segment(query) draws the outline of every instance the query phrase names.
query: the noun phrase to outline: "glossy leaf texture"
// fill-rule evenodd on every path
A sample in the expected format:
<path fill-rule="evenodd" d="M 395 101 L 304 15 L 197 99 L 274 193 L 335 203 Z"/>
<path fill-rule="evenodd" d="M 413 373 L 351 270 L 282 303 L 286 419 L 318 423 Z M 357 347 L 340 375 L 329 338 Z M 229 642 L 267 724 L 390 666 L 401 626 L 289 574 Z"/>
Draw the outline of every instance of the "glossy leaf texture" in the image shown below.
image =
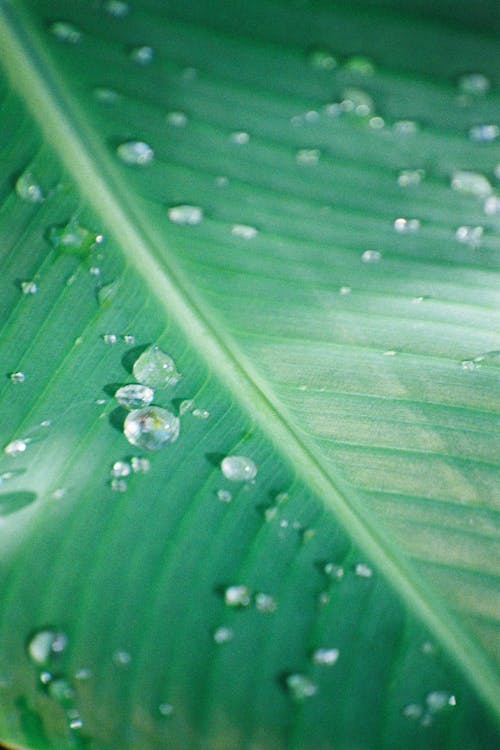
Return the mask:
<path fill-rule="evenodd" d="M 5 0 L 0 3 L 1 92 L 0 335 L 1 386 L 0 533 L 0 738 L 6 746 L 51 749 L 295 750 L 488 750 L 498 746 L 499 277 L 500 196 L 498 7 L 496 3 L 403 2 L 175 2 L 157 0 Z M 179 419 L 179 436 L 152 450 L 129 443 L 131 418 L 115 392 L 137 381 L 155 389 L 153 404 Z M 141 356 L 154 344 L 174 360 L 164 388 L 158 388 Z M 223 465 L 229 455 L 248 459 Z"/>

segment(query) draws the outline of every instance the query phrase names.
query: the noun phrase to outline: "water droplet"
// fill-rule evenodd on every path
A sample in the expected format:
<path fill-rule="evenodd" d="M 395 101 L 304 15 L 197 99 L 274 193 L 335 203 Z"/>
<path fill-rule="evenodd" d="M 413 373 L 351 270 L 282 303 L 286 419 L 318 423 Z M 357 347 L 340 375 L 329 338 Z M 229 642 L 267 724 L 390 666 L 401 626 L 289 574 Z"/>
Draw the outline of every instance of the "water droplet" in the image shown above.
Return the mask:
<path fill-rule="evenodd" d="M 273 506 L 265 509 L 264 515 L 265 521 L 269 523 L 270 522 L 275 519 L 278 515 L 278 508 Z"/>
<path fill-rule="evenodd" d="M 135 336 L 130 334 L 126 334 L 122 336 L 123 340 L 126 345 L 134 345 L 136 342 Z"/>
<path fill-rule="evenodd" d="M 473 360 L 464 359 L 461 362 L 462 369 L 470 371 L 470 370 L 474 370 L 479 369 L 480 366 L 481 365 Z"/>
<path fill-rule="evenodd" d="M 484 213 L 489 216 L 500 214 L 500 198 L 496 196 L 489 196 L 485 201 L 483 207 Z"/>
<path fill-rule="evenodd" d="M 146 450 L 158 450 L 165 444 L 174 442 L 178 439 L 180 425 L 177 417 L 170 412 L 160 407 L 152 406 L 132 411 L 126 417 L 124 425 L 124 435 L 131 444 Z"/>
<path fill-rule="evenodd" d="M 241 224 L 234 224 L 231 229 L 231 234 L 236 237 L 246 240 L 250 240 L 254 238 L 258 235 L 258 231 L 255 227 L 247 225 Z"/>
<path fill-rule="evenodd" d="M 379 116 L 375 116 L 370 118 L 368 123 L 370 128 L 377 130 L 383 129 L 385 126 L 385 122 L 383 118 Z"/>
<path fill-rule="evenodd" d="M 112 659 L 115 665 L 119 667 L 128 667 L 131 662 L 131 654 L 124 650 L 118 650 L 113 653 Z"/>
<path fill-rule="evenodd" d="M 164 388 L 173 386 L 177 384 L 181 376 L 177 371 L 175 363 L 173 359 L 156 345 L 148 347 L 138 358 L 133 365 L 133 375 L 139 383 L 150 386 L 152 388 Z"/>
<path fill-rule="evenodd" d="M 56 21 L 50 27 L 50 33 L 60 41 L 72 44 L 76 44 L 81 40 L 82 34 L 75 26 L 67 22 L 61 21 Z"/>
<path fill-rule="evenodd" d="M 226 503 L 228 503 L 232 501 L 232 494 L 231 492 L 227 490 L 219 489 L 217 492 L 217 496 L 220 501 Z"/>
<path fill-rule="evenodd" d="M 131 458 L 130 463 L 133 473 L 146 473 L 150 470 L 151 466 L 149 459 L 142 457 L 135 456 Z"/>
<path fill-rule="evenodd" d="M 341 581 L 344 575 L 344 571 L 343 567 L 334 563 L 330 562 L 325 564 L 324 569 L 325 574 L 334 581 Z"/>
<path fill-rule="evenodd" d="M 181 402 L 179 406 L 179 415 L 182 416 L 188 413 L 193 410 L 194 404 L 194 400 L 190 399 L 186 399 L 182 401 Z"/>
<path fill-rule="evenodd" d="M 97 293 L 97 297 L 98 303 L 100 307 L 106 307 L 110 305 L 114 298 L 115 298 L 120 286 L 120 282 L 116 280 L 109 283 L 99 286 Z"/>
<path fill-rule="evenodd" d="M 479 173 L 471 171 L 456 171 L 452 174 L 451 183 L 452 189 L 463 194 L 472 195 L 481 198 L 487 197 L 492 191 L 492 187 L 488 179 L 483 175 Z"/>
<path fill-rule="evenodd" d="M 150 64 L 153 60 L 154 55 L 154 51 L 152 47 L 144 45 L 132 49 L 129 54 L 129 58 L 134 62 L 141 65 L 146 65 Z"/>
<path fill-rule="evenodd" d="M 115 102 L 120 99 L 120 95 L 115 91 L 111 89 L 103 87 L 96 87 L 93 92 L 94 98 L 98 101 L 105 104 L 111 104 Z"/>
<path fill-rule="evenodd" d="M 106 0 L 103 6 L 107 13 L 115 17 L 119 17 L 120 18 L 125 16 L 129 13 L 130 9 L 128 3 L 121 0 Z"/>
<path fill-rule="evenodd" d="M 53 676 L 51 672 L 47 671 L 42 671 L 39 675 L 39 679 L 42 684 L 44 685 L 48 685 L 53 678 Z"/>
<path fill-rule="evenodd" d="M 490 81 L 486 76 L 480 73 L 470 73 L 460 77 L 458 81 L 458 86 L 461 92 L 470 95 L 484 95 L 490 88 Z"/>
<path fill-rule="evenodd" d="M 383 352 L 384 357 L 385 356 L 396 356 L 398 352 L 396 351 L 398 350 L 387 350 Z"/>
<path fill-rule="evenodd" d="M 317 685 L 308 677 L 302 674 L 294 673 L 295 674 L 288 675 L 286 679 L 286 686 L 291 696 L 294 701 L 301 702 L 306 699 L 315 695 L 318 689 Z"/>
<path fill-rule="evenodd" d="M 312 655 L 312 659 L 315 664 L 323 666 L 330 666 L 334 665 L 337 661 L 339 657 L 339 649 L 335 648 L 318 648 Z"/>
<path fill-rule="evenodd" d="M 423 710 L 421 705 L 414 703 L 412 703 L 405 706 L 402 711 L 403 716 L 409 719 L 414 720 L 418 720 L 422 716 Z"/>
<path fill-rule="evenodd" d="M 90 276 L 91 275 L 96 277 L 100 276 L 101 272 L 101 270 L 100 268 L 95 266 L 91 266 L 89 269 Z"/>
<path fill-rule="evenodd" d="M 195 226 L 200 224 L 203 219 L 203 210 L 198 206 L 187 204 L 182 204 L 180 205 L 170 207 L 167 212 L 170 220 L 174 223 L 180 225 L 186 225 Z"/>
<path fill-rule="evenodd" d="M 26 450 L 28 441 L 25 439 L 15 439 L 7 444 L 4 449 L 4 452 L 8 455 L 14 456 L 18 455 L 22 453 Z"/>
<path fill-rule="evenodd" d="M 125 477 L 130 475 L 131 471 L 131 465 L 125 461 L 119 460 L 114 463 L 111 469 L 111 475 L 114 477 Z"/>
<path fill-rule="evenodd" d="M 397 218 L 393 224 L 394 230 L 399 233 L 413 233 L 419 230 L 420 226 L 420 221 L 417 219 L 413 219 Z"/>
<path fill-rule="evenodd" d="M 229 183 L 229 179 L 225 176 L 217 176 L 214 181 L 216 186 L 221 188 L 226 187 Z"/>
<path fill-rule="evenodd" d="M 226 478 L 232 481 L 250 481 L 254 479 L 257 474 L 257 466 L 252 460 L 244 456 L 231 455 L 224 458 L 221 463 L 221 468 L 222 472 Z"/>
<path fill-rule="evenodd" d="M 425 175 L 424 170 L 420 169 L 416 169 L 414 170 L 403 170 L 399 173 L 398 178 L 398 185 L 401 187 L 407 187 L 419 185 Z"/>
<path fill-rule="evenodd" d="M 448 707 L 457 705 L 455 696 L 446 691 L 431 691 L 426 696 L 426 705 L 431 713 L 438 713 Z"/>
<path fill-rule="evenodd" d="M 33 663 L 39 666 L 47 666 L 55 656 L 63 652 L 67 646 L 68 640 L 66 634 L 61 631 L 50 629 L 42 629 L 33 634 L 27 645 L 28 656 Z"/>
<path fill-rule="evenodd" d="M 221 626 L 215 630 L 213 635 L 213 639 L 215 643 L 220 644 L 226 643 L 232 640 L 234 636 L 233 630 L 229 627 Z"/>
<path fill-rule="evenodd" d="M 491 124 L 484 124 L 480 125 L 474 126 L 469 130 L 469 137 L 471 141 L 479 143 L 490 143 L 495 141 L 500 136 L 500 129 L 497 125 Z"/>
<path fill-rule="evenodd" d="M 355 566 L 354 571 L 357 576 L 365 578 L 371 578 L 373 575 L 373 571 L 367 564 L 363 563 L 357 563 Z"/>
<path fill-rule="evenodd" d="M 309 55 L 309 62 L 313 68 L 325 71 L 330 71 L 337 67 L 338 63 L 335 57 L 327 49 L 319 48 L 318 49 L 312 50 Z"/>
<path fill-rule="evenodd" d="M 289 500 L 289 494 L 284 491 L 277 493 L 274 499 L 277 505 L 281 505 Z"/>
<path fill-rule="evenodd" d="M 456 229 L 455 236 L 460 243 L 466 244 L 472 247 L 476 248 L 480 246 L 484 230 L 481 226 L 461 226 Z"/>
<path fill-rule="evenodd" d="M 142 141 L 131 140 L 123 143 L 118 146 L 116 152 L 121 161 L 128 165 L 144 166 L 150 164 L 154 158 L 154 150 L 146 143 Z"/>
<path fill-rule="evenodd" d="M 82 728 L 83 726 L 83 722 L 81 718 L 75 710 L 68 718 L 69 718 L 69 728 L 72 730 L 78 730 Z"/>
<path fill-rule="evenodd" d="M 474 358 L 474 362 L 479 366 L 485 365 L 494 366 L 500 366 L 500 350 L 492 350 L 479 355 Z"/>
<path fill-rule="evenodd" d="M 113 345 L 117 343 L 118 339 L 117 335 L 109 333 L 105 333 L 107 334 L 103 334 L 102 338 L 105 344 L 109 345 Z"/>
<path fill-rule="evenodd" d="M 227 606 L 234 607 L 245 607 L 249 605 L 251 600 L 250 592 L 247 586 L 243 585 L 233 585 L 226 588 L 224 594 L 224 601 Z"/>
<path fill-rule="evenodd" d="M 123 479 L 117 478 L 113 478 L 110 483 L 110 488 L 111 486 L 112 491 L 120 493 L 125 493 L 128 487 L 127 482 Z"/>
<path fill-rule="evenodd" d="M 57 702 L 62 705 L 70 705 L 74 697 L 74 691 L 70 683 L 64 678 L 59 677 L 49 681 L 48 686 L 48 695 Z"/>
<path fill-rule="evenodd" d="M 186 114 L 181 111 L 174 111 L 167 113 L 166 118 L 167 123 L 175 127 L 186 127 L 188 119 Z"/>
<path fill-rule="evenodd" d="M 17 195 L 23 200 L 30 203 L 38 203 L 42 202 L 44 198 L 42 189 L 35 176 L 30 172 L 24 172 L 16 181 L 15 187 Z"/>
<path fill-rule="evenodd" d="M 205 409 L 196 408 L 192 410 L 192 415 L 197 418 L 204 419 L 208 419 L 210 415 L 209 411 Z"/>
<path fill-rule="evenodd" d="M 230 140 L 234 143 L 240 145 L 247 145 L 250 139 L 250 135 L 244 131 L 237 131 L 230 134 Z"/>
<path fill-rule="evenodd" d="M 363 263 L 372 264 L 378 263 L 382 257 L 382 252 L 375 250 L 366 250 L 361 254 L 361 259 Z"/>
<path fill-rule="evenodd" d="M 374 103 L 372 97 L 367 93 L 361 89 L 355 88 L 348 88 L 343 91 L 341 105 L 342 109 L 347 112 L 352 112 L 359 116 L 368 116 L 374 113 Z"/>
<path fill-rule="evenodd" d="M 11 382 L 15 384 L 17 384 L 24 383 L 26 378 L 25 373 L 24 373 L 20 371 L 11 372 L 9 377 Z"/>
<path fill-rule="evenodd" d="M 350 294 L 352 290 L 352 288 L 348 286 L 341 286 L 339 290 L 339 293 L 344 296 Z"/>
<path fill-rule="evenodd" d="M 419 128 L 417 123 L 411 120 L 402 120 L 394 122 L 393 126 L 393 130 L 396 135 L 405 136 L 413 135 L 417 133 Z"/>
<path fill-rule="evenodd" d="M 163 703 L 158 706 L 158 708 L 159 712 L 162 716 L 167 717 L 173 714 L 174 708 L 172 704 L 168 703 Z"/>
<path fill-rule="evenodd" d="M 52 493 L 52 497 L 55 499 L 60 499 L 65 496 L 65 495 L 67 491 L 65 488 L 58 488 Z"/>
<path fill-rule="evenodd" d="M 72 218 L 65 226 L 57 226 L 51 227 L 48 234 L 48 238 L 53 247 L 63 252 L 80 255 L 86 254 L 102 241 L 102 236 L 80 225 L 76 218 Z"/>
<path fill-rule="evenodd" d="M 262 593 L 257 593 L 255 596 L 255 606 L 258 611 L 266 613 L 274 613 L 277 609 L 277 605 L 276 601 L 273 596 L 268 594 Z"/>
<path fill-rule="evenodd" d="M 80 681 L 84 681 L 90 679 L 93 675 L 92 676 L 92 672 L 89 668 L 83 667 L 79 669 L 78 669 L 75 674 L 74 676 L 76 680 Z"/>
<path fill-rule="evenodd" d="M 154 390 L 148 386 L 137 384 L 129 384 L 119 388 L 116 392 L 114 396 L 118 403 L 130 410 L 148 406 L 152 403 L 154 396 Z"/>
<path fill-rule="evenodd" d="M 318 163 L 321 155 L 319 149 L 299 149 L 296 153 L 295 159 L 298 164 L 302 166 L 316 166 Z"/>
<path fill-rule="evenodd" d="M 33 281 L 24 281 L 20 283 L 22 294 L 27 296 L 36 294 L 38 290 L 37 284 Z"/>
<path fill-rule="evenodd" d="M 435 645 L 430 641 L 425 641 L 421 644 L 420 649 L 424 654 L 428 655 L 432 655 L 436 653 L 437 649 Z"/>

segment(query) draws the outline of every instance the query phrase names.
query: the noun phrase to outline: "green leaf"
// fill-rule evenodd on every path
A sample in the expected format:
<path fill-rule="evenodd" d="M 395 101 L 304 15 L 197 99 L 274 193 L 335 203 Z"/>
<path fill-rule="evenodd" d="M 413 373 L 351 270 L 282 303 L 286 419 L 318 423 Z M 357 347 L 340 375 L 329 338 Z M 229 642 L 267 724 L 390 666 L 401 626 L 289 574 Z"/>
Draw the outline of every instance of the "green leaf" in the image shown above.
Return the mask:
<path fill-rule="evenodd" d="M 0 1 L 1 95 L 1 327 L 0 588 L 0 737 L 8 746 L 47 749 L 301 750 L 492 749 L 498 745 L 499 286 L 500 180 L 497 3 L 433 2 L 201 2 L 45 0 Z M 154 411 L 128 417 L 120 387 L 137 382 L 154 388 Z M 153 417 L 165 443 L 143 439 L 144 424 Z M 133 396 L 149 410 L 148 389 Z"/>

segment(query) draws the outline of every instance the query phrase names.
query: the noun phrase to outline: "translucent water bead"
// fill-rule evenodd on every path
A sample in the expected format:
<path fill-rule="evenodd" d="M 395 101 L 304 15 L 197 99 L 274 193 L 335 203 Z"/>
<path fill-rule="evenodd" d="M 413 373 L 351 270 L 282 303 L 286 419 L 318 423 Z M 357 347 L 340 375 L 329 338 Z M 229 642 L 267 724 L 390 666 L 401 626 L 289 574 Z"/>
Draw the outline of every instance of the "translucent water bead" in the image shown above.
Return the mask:
<path fill-rule="evenodd" d="M 146 142 L 131 140 L 123 143 L 118 146 L 116 152 L 121 161 L 128 165 L 145 166 L 152 162 L 154 158 L 154 150 Z"/>
<path fill-rule="evenodd" d="M 128 409 L 135 409 L 148 406 L 152 403 L 154 396 L 154 390 L 148 386 L 137 384 L 128 384 L 118 389 L 115 394 L 115 398 L 118 402 L 121 405 Z"/>
<path fill-rule="evenodd" d="M 153 406 L 131 411 L 127 416 L 124 423 L 124 435 L 131 444 L 146 450 L 158 450 L 165 444 L 175 442 L 178 438 L 180 426 L 179 419 L 173 414 L 165 409 Z"/>
<path fill-rule="evenodd" d="M 174 386 L 180 380 L 180 375 L 176 368 L 175 363 L 171 356 L 166 353 L 156 345 L 148 347 L 138 358 L 133 365 L 133 374 L 137 381 L 152 388 L 163 388 Z"/>
<path fill-rule="evenodd" d="M 224 458 L 221 463 L 221 468 L 222 472 L 226 478 L 232 481 L 251 481 L 257 476 L 257 466 L 251 459 L 244 456 L 231 455 Z"/>

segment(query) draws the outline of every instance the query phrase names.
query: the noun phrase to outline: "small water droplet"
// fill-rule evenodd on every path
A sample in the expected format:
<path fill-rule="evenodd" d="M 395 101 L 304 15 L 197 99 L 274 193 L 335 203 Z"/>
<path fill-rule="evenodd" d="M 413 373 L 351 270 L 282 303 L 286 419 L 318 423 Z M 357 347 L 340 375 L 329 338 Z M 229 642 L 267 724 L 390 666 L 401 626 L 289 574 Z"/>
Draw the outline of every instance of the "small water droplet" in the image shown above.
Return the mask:
<path fill-rule="evenodd" d="M 152 403 L 154 396 L 154 390 L 146 385 L 134 384 L 129 384 L 119 388 L 116 392 L 114 396 L 118 403 L 130 410 L 148 406 Z"/>
<path fill-rule="evenodd" d="M 73 24 L 62 21 L 57 21 L 50 25 L 50 33 L 60 41 L 72 44 L 77 44 L 82 39 L 82 33 Z"/>
<path fill-rule="evenodd" d="M 179 420 L 174 414 L 160 407 L 152 406 L 132 411 L 126 417 L 124 425 L 124 435 L 131 444 L 146 450 L 158 450 L 165 444 L 174 442 L 178 439 L 180 425 Z"/>
<path fill-rule="evenodd" d="M 309 62 L 313 68 L 325 71 L 330 71 L 337 67 L 338 63 L 336 58 L 332 54 L 331 52 L 323 48 L 318 48 L 311 51 L 309 55 Z"/>
<path fill-rule="evenodd" d="M 130 463 L 133 473 L 146 473 L 150 470 L 151 466 L 150 460 L 144 457 L 135 456 L 131 458 Z"/>
<path fill-rule="evenodd" d="M 129 476 L 131 472 L 131 465 L 125 461 L 119 460 L 114 463 L 111 469 L 111 475 L 116 478 Z"/>
<path fill-rule="evenodd" d="M 105 104 L 110 104 L 114 103 L 120 99 L 120 95 L 112 89 L 104 87 L 96 87 L 93 92 L 94 98 L 98 101 Z"/>
<path fill-rule="evenodd" d="M 476 248 L 480 246 L 484 230 L 482 226 L 459 226 L 455 232 L 456 239 L 461 243 L 466 244 L 474 248 Z"/>
<path fill-rule="evenodd" d="M 414 720 L 418 720 L 422 716 L 423 710 L 421 705 L 414 703 L 412 703 L 405 706 L 402 710 L 403 716 L 409 719 Z"/>
<path fill-rule="evenodd" d="M 302 166 L 315 166 L 319 163 L 320 155 L 321 155 L 319 149 L 299 149 L 296 153 L 295 159 L 297 163 Z"/>
<path fill-rule="evenodd" d="M 58 703 L 64 706 L 70 705 L 74 697 L 74 691 L 70 683 L 66 679 L 59 677 L 49 681 L 47 691 L 49 696 Z"/>
<path fill-rule="evenodd" d="M 247 145 L 250 139 L 250 135 L 244 131 L 237 131 L 230 134 L 230 140 L 234 143 L 240 145 Z"/>
<path fill-rule="evenodd" d="M 100 276 L 101 272 L 101 270 L 100 268 L 95 266 L 91 266 L 89 269 L 90 276 L 91 275 L 96 277 Z"/>
<path fill-rule="evenodd" d="M 193 410 L 194 404 L 194 400 L 190 399 L 186 399 L 182 401 L 181 402 L 179 406 L 179 415 L 182 416 L 188 413 Z"/>
<path fill-rule="evenodd" d="M 286 683 L 287 688 L 291 696 L 294 701 L 301 702 L 308 698 L 313 696 L 317 693 L 318 687 L 310 678 L 302 674 L 296 673 L 287 676 Z"/>
<path fill-rule="evenodd" d="M 117 147 L 116 152 L 121 161 L 128 165 L 146 166 L 152 162 L 154 158 L 154 151 L 150 145 L 142 141 L 131 140 L 123 143 Z"/>
<path fill-rule="evenodd" d="M 137 381 L 152 388 L 158 388 L 162 389 L 176 385 L 181 377 L 172 358 L 156 345 L 147 348 L 138 358 L 134 363 L 133 368 L 133 374 Z"/>
<path fill-rule="evenodd" d="M 135 336 L 130 334 L 126 334 L 121 338 L 123 338 L 123 342 L 127 345 L 134 345 L 136 342 Z"/>
<path fill-rule="evenodd" d="M 346 112 L 352 112 L 359 116 L 368 116 L 374 113 L 374 103 L 372 98 L 368 93 L 361 89 L 355 88 L 347 88 L 342 93 L 341 107 Z"/>
<path fill-rule="evenodd" d="M 425 641 L 421 644 L 420 649 L 423 653 L 427 655 L 431 655 L 436 654 L 437 650 L 436 646 L 430 641 Z"/>
<path fill-rule="evenodd" d="M 102 236 L 80 225 L 76 218 L 72 218 L 65 226 L 55 226 L 51 227 L 48 233 L 48 237 L 49 241 L 54 248 L 60 251 L 80 255 L 85 255 L 95 247 L 95 245 L 102 241 Z"/>
<path fill-rule="evenodd" d="M 497 125 L 491 124 L 484 124 L 480 125 L 474 126 L 469 130 L 469 137 L 471 141 L 479 143 L 490 143 L 495 141 L 500 136 L 500 129 Z"/>
<path fill-rule="evenodd" d="M 492 187 L 488 179 L 483 175 L 477 172 L 460 170 L 453 172 L 451 180 L 451 185 L 452 189 L 463 194 L 472 195 L 481 198 L 487 197 L 492 191 Z"/>
<path fill-rule="evenodd" d="M 130 9 L 128 3 L 121 0 L 106 0 L 103 7 L 107 13 L 115 17 L 120 18 L 125 17 L 129 13 Z"/>
<path fill-rule="evenodd" d="M 383 118 L 379 116 L 372 116 L 374 117 L 370 117 L 368 124 L 370 128 L 374 129 L 375 130 L 380 130 L 384 128 L 385 126 L 385 122 Z"/>
<path fill-rule="evenodd" d="M 398 185 L 401 187 L 405 187 L 416 186 L 420 184 L 425 175 L 424 170 L 420 169 L 416 169 L 412 170 L 403 170 L 399 173 L 398 178 Z"/>
<path fill-rule="evenodd" d="M 24 281 L 20 283 L 22 294 L 27 296 L 36 294 L 38 290 L 37 284 L 33 281 Z"/>
<path fill-rule="evenodd" d="M 474 362 L 479 366 L 486 365 L 500 367 L 500 350 L 492 350 L 479 355 L 474 358 Z"/>
<path fill-rule="evenodd" d="M 128 487 L 127 483 L 125 479 L 117 478 L 116 477 L 111 480 L 110 485 L 112 491 L 120 493 L 124 493 L 127 491 Z"/>
<path fill-rule="evenodd" d="M 110 305 L 113 300 L 116 296 L 120 286 L 120 282 L 116 280 L 109 283 L 99 286 L 97 293 L 97 297 L 98 303 L 100 307 L 106 307 Z"/>
<path fill-rule="evenodd" d="M 194 81 L 198 76 L 198 70 L 195 68 L 190 66 L 183 69 L 181 75 L 182 79 L 189 82 Z"/>
<path fill-rule="evenodd" d="M 265 509 L 264 515 L 265 521 L 269 523 L 270 522 L 275 519 L 278 515 L 278 508 L 274 506 Z"/>
<path fill-rule="evenodd" d="M 339 289 L 339 293 L 344 296 L 347 295 L 348 295 L 351 293 L 352 289 L 350 286 L 341 286 Z"/>
<path fill-rule="evenodd" d="M 344 576 L 344 571 L 343 567 L 339 565 L 331 562 L 325 564 L 324 569 L 325 574 L 330 578 L 335 581 L 340 581 Z"/>
<path fill-rule="evenodd" d="M 44 685 L 48 685 L 53 678 L 53 676 L 51 672 L 43 670 L 39 675 L 39 681 Z"/>
<path fill-rule="evenodd" d="M 437 690 L 439 691 L 430 691 L 426 696 L 426 705 L 431 713 L 438 713 L 444 710 L 445 708 L 456 705 L 456 699 L 454 695 L 446 691 Z"/>
<path fill-rule="evenodd" d="M 475 96 L 485 94 L 490 88 L 490 81 L 486 76 L 480 73 L 470 73 L 464 75 L 459 78 L 458 83 L 459 90 L 463 93 Z"/>
<path fill-rule="evenodd" d="M 26 451 L 28 440 L 26 439 L 15 439 L 7 444 L 4 449 L 4 451 L 7 455 L 14 456 L 18 455 Z"/>
<path fill-rule="evenodd" d="M 92 678 L 92 672 L 89 668 L 83 667 L 76 671 L 74 676 L 76 680 L 80 681 L 84 681 Z"/>
<path fill-rule="evenodd" d="M 52 493 L 52 497 L 55 499 L 60 499 L 65 496 L 65 495 L 67 491 L 65 488 L 58 488 Z"/>
<path fill-rule="evenodd" d="M 83 728 L 83 721 L 76 711 L 75 713 L 68 717 L 69 719 L 69 728 L 74 731 Z"/>
<path fill-rule="evenodd" d="M 289 500 L 289 495 L 287 492 L 283 491 L 278 493 L 277 493 L 274 499 L 277 505 L 281 505 Z"/>
<path fill-rule="evenodd" d="M 229 627 L 221 626 L 214 631 L 213 635 L 213 639 L 215 643 L 220 644 L 226 643 L 232 640 L 234 636 L 233 630 Z"/>
<path fill-rule="evenodd" d="M 367 564 L 363 563 L 357 563 L 354 568 L 354 571 L 357 576 L 365 578 L 371 578 L 373 575 L 373 571 Z"/>
<path fill-rule="evenodd" d="M 229 180 L 227 176 L 221 175 L 223 176 L 217 176 L 214 181 L 216 186 L 220 188 L 224 188 L 225 187 L 229 184 Z"/>
<path fill-rule="evenodd" d="M 221 468 L 222 472 L 227 479 L 233 481 L 251 481 L 257 476 L 257 466 L 252 460 L 244 456 L 231 455 L 224 458 L 221 463 Z"/>
<path fill-rule="evenodd" d="M 233 585 L 226 588 L 224 594 L 224 601 L 227 606 L 232 607 L 245 607 L 249 605 L 251 600 L 250 592 L 247 586 L 243 585 Z"/>
<path fill-rule="evenodd" d="M 26 378 L 25 373 L 24 373 L 20 371 L 11 372 L 9 377 L 11 382 L 15 384 L 20 384 L 25 382 Z"/>
<path fill-rule="evenodd" d="M 172 704 L 168 703 L 161 703 L 158 707 L 159 712 L 162 716 L 166 717 L 171 716 L 174 710 L 174 708 Z"/>
<path fill-rule="evenodd" d="M 255 595 L 255 606 L 258 611 L 266 613 L 272 613 L 276 611 L 278 606 L 276 601 L 272 595 L 260 592 Z"/>
<path fill-rule="evenodd" d="M 117 343 L 118 339 L 117 334 L 107 333 L 103 334 L 102 338 L 105 344 L 109 345 L 113 345 Z"/>
<path fill-rule="evenodd" d="M 372 264 L 379 263 L 382 258 L 382 253 L 377 250 L 366 250 L 361 254 L 361 259 L 363 263 Z"/>
<path fill-rule="evenodd" d="M 216 493 L 218 498 L 221 502 L 228 503 L 232 501 L 232 494 L 229 490 L 220 489 Z"/>
<path fill-rule="evenodd" d="M 184 112 L 180 111 L 172 111 L 166 114 L 166 119 L 167 123 L 175 127 L 186 127 L 188 120 L 187 116 Z"/>
<path fill-rule="evenodd" d="M 483 207 L 484 213 L 489 216 L 500 214 L 500 198 L 496 196 L 489 196 L 485 201 Z"/>
<path fill-rule="evenodd" d="M 209 418 L 210 414 L 209 410 L 204 409 L 196 408 L 192 410 L 192 415 L 197 418 L 202 419 L 204 420 Z"/>
<path fill-rule="evenodd" d="M 417 219 L 398 218 L 394 221 L 393 226 L 394 230 L 399 233 L 413 233 L 419 230 L 420 226 L 420 221 Z"/>
<path fill-rule="evenodd" d="M 333 666 L 337 661 L 339 657 L 339 649 L 335 648 L 319 648 L 314 651 L 312 655 L 312 660 L 315 664 L 323 666 Z"/>
<path fill-rule="evenodd" d="M 383 352 L 384 357 L 385 356 L 396 356 L 398 352 L 396 351 L 398 350 L 387 350 Z"/>
<path fill-rule="evenodd" d="M 401 136 L 408 136 L 416 134 L 418 132 L 419 128 L 418 124 L 414 121 L 410 120 L 400 120 L 393 123 L 393 130 L 396 135 Z"/>
<path fill-rule="evenodd" d="M 42 202 L 44 198 L 41 186 L 32 172 L 26 171 L 16 181 L 15 187 L 17 195 L 23 200 L 29 203 L 38 203 Z"/>
<path fill-rule="evenodd" d="M 254 227 L 249 225 L 239 224 L 234 224 L 231 229 L 231 234 L 236 237 L 246 240 L 250 240 L 254 238 L 258 235 L 258 230 Z"/>
<path fill-rule="evenodd" d="M 62 631 L 50 629 L 41 629 L 34 633 L 29 640 L 27 646 L 27 652 L 30 659 L 33 663 L 39 666 L 45 666 L 49 664 L 55 656 L 62 653 L 66 648 L 68 641 L 66 634 Z"/>
<path fill-rule="evenodd" d="M 174 206 L 168 208 L 167 213 L 170 220 L 174 223 L 180 225 L 184 225 L 195 226 L 201 224 L 203 217 L 203 210 L 198 206 L 187 204 L 182 204 Z"/>
<path fill-rule="evenodd" d="M 129 54 L 129 58 L 135 63 L 142 65 L 146 65 L 150 64 L 153 60 L 154 55 L 154 51 L 151 46 L 143 45 L 144 46 L 139 46 L 132 49 Z"/>
<path fill-rule="evenodd" d="M 474 370 L 479 369 L 480 366 L 481 365 L 473 360 L 464 359 L 461 362 L 462 369 L 470 371 L 470 370 Z"/>
<path fill-rule="evenodd" d="M 128 667 L 131 662 L 131 654 L 124 650 L 118 650 L 113 653 L 112 659 L 114 664 L 119 667 Z"/>

